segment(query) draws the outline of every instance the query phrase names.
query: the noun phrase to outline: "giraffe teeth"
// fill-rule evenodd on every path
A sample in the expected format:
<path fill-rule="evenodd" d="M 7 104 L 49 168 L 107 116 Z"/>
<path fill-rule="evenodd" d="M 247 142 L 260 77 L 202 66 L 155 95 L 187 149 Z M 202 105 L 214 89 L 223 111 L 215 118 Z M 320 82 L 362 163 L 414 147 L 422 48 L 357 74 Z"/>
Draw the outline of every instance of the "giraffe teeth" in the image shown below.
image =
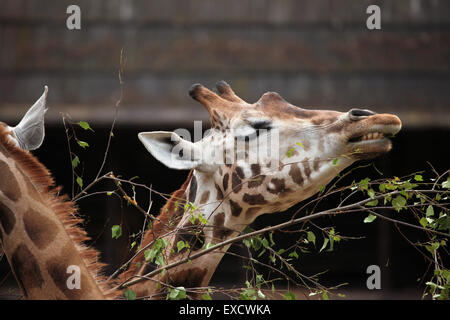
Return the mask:
<path fill-rule="evenodd" d="M 361 140 L 364 141 L 369 140 L 373 140 L 381 138 L 383 135 L 382 133 L 378 132 L 373 132 L 375 133 L 370 133 L 363 135 Z"/>
<path fill-rule="evenodd" d="M 371 132 L 373 133 L 368 133 L 364 135 L 360 136 L 357 138 L 350 139 L 350 142 L 354 142 L 363 141 L 380 139 L 384 137 L 384 134 L 380 132 Z"/>

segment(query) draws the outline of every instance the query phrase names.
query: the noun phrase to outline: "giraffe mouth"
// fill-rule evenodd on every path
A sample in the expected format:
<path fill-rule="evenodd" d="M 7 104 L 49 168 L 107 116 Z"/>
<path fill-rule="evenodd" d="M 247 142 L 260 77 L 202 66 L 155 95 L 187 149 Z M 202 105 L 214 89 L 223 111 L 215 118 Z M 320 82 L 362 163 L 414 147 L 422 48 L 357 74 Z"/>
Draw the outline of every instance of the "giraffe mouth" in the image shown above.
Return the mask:
<path fill-rule="evenodd" d="M 348 142 L 350 143 L 367 142 L 371 142 L 371 141 L 383 139 L 387 138 L 391 138 L 395 135 L 392 133 L 372 132 L 371 133 L 367 133 L 363 135 L 354 136 L 349 139 Z"/>
<path fill-rule="evenodd" d="M 392 143 L 390 139 L 401 129 L 401 125 L 397 124 L 376 124 L 364 133 L 360 132 L 351 135 L 348 140 L 348 144 L 354 157 L 360 159 L 370 159 L 382 154 L 390 151 L 392 147 Z"/>

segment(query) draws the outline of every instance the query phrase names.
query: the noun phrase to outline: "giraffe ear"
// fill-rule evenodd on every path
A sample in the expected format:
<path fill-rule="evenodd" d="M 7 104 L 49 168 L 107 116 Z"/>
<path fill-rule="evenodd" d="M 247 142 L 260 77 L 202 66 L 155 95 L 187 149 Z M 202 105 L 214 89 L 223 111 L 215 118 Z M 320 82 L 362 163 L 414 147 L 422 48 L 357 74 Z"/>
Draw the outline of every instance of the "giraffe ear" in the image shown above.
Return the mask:
<path fill-rule="evenodd" d="M 158 160 L 170 168 L 175 169 L 189 169 L 202 167 L 201 158 L 201 149 L 195 144 L 182 138 L 177 134 L 173 132 L 159 131 L 154 132 L 142 132 L 138 134 L 138 138 L 144 145 L 147 150 Z"/>
<path fill-rule="evenodd" d="M 45 136 L 44 119 L 45 112 L 47 111 L 46 106 L 46 101 L 48 88 L 46 85 L 44 88 L 44 92 L 42 95 L 28 111 L 16 127 L 12 128 L 13 133 L 19 145 L 19 147 L 25 150 L 34 150 L 40 147 L 43 141 Z"/>

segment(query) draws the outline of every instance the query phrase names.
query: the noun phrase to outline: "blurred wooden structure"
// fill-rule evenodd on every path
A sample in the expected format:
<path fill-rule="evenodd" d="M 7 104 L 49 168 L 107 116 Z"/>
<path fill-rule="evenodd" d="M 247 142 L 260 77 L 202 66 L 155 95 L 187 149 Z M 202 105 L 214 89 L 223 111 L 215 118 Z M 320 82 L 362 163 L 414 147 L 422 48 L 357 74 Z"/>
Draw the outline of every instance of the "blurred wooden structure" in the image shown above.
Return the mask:
<path fill-rule="evenodd" d="M 50 102 L 49 121 L 59 121 L 59 112 L 69 112 L 74 118 L 89 119 L 94 122 L 110 123 L 112 115 L 112 107 L 119 94 L 118 70 L 120 50 L 124 48 L 126 56 L 125 88 L 120 121 L 139 125 L 164 123 L 181 125 L 194 120 L 207 120 L 207 113 L 187 96 L 187 91 L 191 84 L 199 82 L 212 88 L 216 81 L 223 79 L 230 83 L 240 96 L 251 102 L 267 91 L 277 91 L 290 102 L 299 106 L 347 110 L 352 107 L 363 106 L 380 112 L 387 111 L 399 114 L 406 125 L 450 127 L 450 2 L 443 0 L 424 1 L 418 0 L 353 1 L 283 0 L 279 1 L 259 0 L 172 0 L 158 1 L 136 0 L 57 1 L 43 0 L 0 0 L 0 115 L 4 121 L 16 121 L 26 106 L 41 94 L 44 83 L 50 87 Z M 66 7 L 75 3 L 81 7 L 81 30 L 73 31 L 66 29 Z M 381 9 L 381 30 L 370 31 L 366 27 L 366 7 L 377 3 Z"/>

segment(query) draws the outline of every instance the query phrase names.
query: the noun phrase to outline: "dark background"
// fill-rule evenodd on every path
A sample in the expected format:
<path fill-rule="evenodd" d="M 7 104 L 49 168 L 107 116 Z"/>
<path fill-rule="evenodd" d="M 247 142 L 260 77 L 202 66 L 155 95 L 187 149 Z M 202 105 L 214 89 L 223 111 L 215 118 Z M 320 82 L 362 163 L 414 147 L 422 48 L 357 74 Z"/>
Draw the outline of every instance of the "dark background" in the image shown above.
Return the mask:
<path fill-rule="evenodd" d="M 72 182 L 71 168 L 65 133 L 60 113 L 68 113 L 74 121 L 88 121 L 96 133 L 76 129 L 80 139 L 91 144 L 86 150 L 71 146 L 83 163 L 78 169 L 86 184 L 92 181 L 100 167 L 114 113 L 114 105 L 120 95 L 118 74 L 120 50 L 124 49 L 126 60 L 122 101 L 105 171 L 111 170 L 125 178 L 139 176 L 138 181 L 151 186 L 158 191 L 170 193 L 183 183 L 188 172 L 169 170 L 149 155 L 137 139 L 138 131 L 193 129 L 193 120 L 202 120 L 208 128 L 208 114 L 202 106 L 189 98 L 187 92 L 192 83 L 201 83 L 210 88 L 221 79 L 226 80 L 241 98 L 254 103 L 265 91 L 275 91 L 297 106 L 346 111 L 353 107 L 369 108 L 375 111 L 395 113 L 402 119 L 404 127 L 395 139 L 392 152 L 374 161 L 375 166 L 387 176 L 399 176 L 430 168 L 429 161 L 439 173 L 447 169 L 450 160 L 448 140 L 450 129 L 450 17 L 450 2 L 410 0 L 390 1 L 295 1 L 291 0 L 181 1 L 36 1 L 0 0 L 0 120 L 15 125 L 28 108 L 41 94 L 45 84 L 49 86 L 46 141 L 35 154 L 52 172 L 57 182 L 70 195 Z M 364 216 L 353 214 L 318 220 L 320 226 L 334 226 L 340 234 L 364 239 L 339 242 L 334 252 L 317 253 L 317 248 L 299 258 L 298 269 L 307 275 L 330 270 L 319 278 L 327 285 L 350 283 L 338 292 L 346 292 L 349 298 L 421 298 L 423 283 L 416 281 L 427 271 L 427 263 L 414 248 L 403 239 L 393 225 L 378 219 L 372 224 L 363 224 Z M 101 195 L 81 200 L 78 204 L 87 221 L 86 226 L 105 262 L 111 265 L 109 273 L 126 258 L 129 245 L 127 234 L 116 240 L 111 239 L 111 226 L 122 223 L 126 233 L 138 232 L 143 221 L 140 213 L 117 199 Z M 241 261 L 233 257 L 225 257 L 211 284 L 229 287 L 242 284 L 245 279 Z M 370 291 L 366 288 L 366 267 L 372 264 L 380 265 L 382 272 L 382 290 Z M 381 30 L 370 31 L 366 27 L 366 7 L 375 3 L 381 7 Z M 71 31 L 66 28 L 66 7 L 77 3 L 81 9 L 81 30 Z M 295 208 L 289 212 L 259 217 L 251 227 L 258 228 L 288 220 Z M 378 178 L 377 170 L 369 168 L 352 172 L 348 182 L 366 177 Z M 295 238 L 280 234 L 274 238 L 280 246 L 291 245 Z M 148 193 L 138 189 L 138 201 L 145 209 L 148 203 Z M 152 212 L 156 214 L 165 201 L 154 194 Z M 8 273 L 9 267 L 4 260 L 0 264 L 0 281 Z M 105 182 L 91 191 L 111 190 L 113 185 Z M 231 251 L 245 255 L 245 250 L 237 244 Z M 416 234 L 402 228 L 413 239 Z M 15 287 L 10 276 L 6 282 Z M 332 200 L 324 206 L 334 206 Z M 323 241 L 318 237 L 318 248 Z"/>

